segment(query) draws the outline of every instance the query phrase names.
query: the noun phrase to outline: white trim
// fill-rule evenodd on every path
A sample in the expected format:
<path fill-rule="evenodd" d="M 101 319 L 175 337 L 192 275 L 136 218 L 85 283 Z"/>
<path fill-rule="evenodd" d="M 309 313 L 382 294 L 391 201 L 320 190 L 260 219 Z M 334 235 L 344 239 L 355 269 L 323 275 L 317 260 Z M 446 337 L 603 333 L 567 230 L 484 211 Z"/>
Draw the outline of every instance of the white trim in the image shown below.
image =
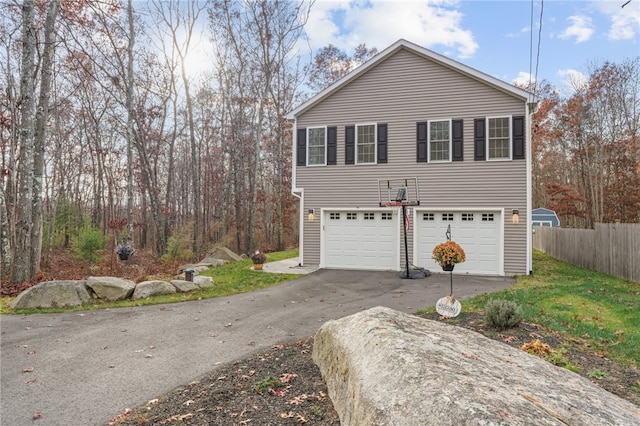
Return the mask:
<path fill-rule="evenodd" d="M 452 142 L 452 119 L 436 119 L 432 120 L 428 120 L 427 123 L 427 163 L 445 163 L 452 162 L 452 153 L 453 147 Z M 431 139 L 430 124 L 433 122 L 445 122 L 445 121 L 449 123 L 449 136 L 448 140 L 449 144 L 448 154 L 448 160 L 431 160 Z"/>
<path fill-rule="evenodd" d="M 327 154 L 328 148 L 327 143 L 328 141 L 327 126 L 311 126 L 306 128 L 306 156 L 305 160 L 306 166 L 310 167 L 327 166 Z M 309 161 L 310 151 L 309 147 L 310 141 L 310 136 L 309 132 L 313 129 L 324 129 L 324 163 L 320 164 L 310 164 Z"/>
<path fill-rule="evenodd" d="M 525 129 L 526 134 L 525 141 L 526 180 L 526 231 L 526 267 L 525 274 L 530 275 L 533 270 L 533 251 L 532 220 L 532 159 L 532 112 L 527 111 L 525 122 Z"/>
<path fill-rule="evenodd" d="M 464 74 L 472 78 L 528 103 L 534 103 L 538 101 L 538 97 L 528 92 L 482 72 L 456 61 L 403 39 L 400 39 L 393 44 L 385 49 L 377 55 L 336 82 L 287 114 L 287 119 L 291 121 L 303 113 L 339 90 L 346 85 L 400 50 L 405 49 L 460 73 Z"/>
<path fill-rule="evenodd" d="M 485 132 L 485 146 L 486 152 L 485 151 L 486 161 L 511 161 L 513 158 L 513 115 L 499 115 L 497 116 L 489 116 L 485 118 L 486 131 Z M 507 117 L 509 128 L 509 139 L 508 143 L 509 155 L 508 157 L 490 158 L 489 154 L 490 150 L 489 137 L 490 129 L 489 124 L 489 120 L 494 119 L 502 119 Z"/>
<path fill-rule="evenodd" d="M 354 132 L 354 165 L 368 165 L 377 164 L 377 145 L 378 147 L 377 124 L 379 123 L 374 122 L 372 123 L 357 123 L 353 126 L 355 127 Z M 360 163 L 358 160 L 358 127 L 373 126 L 374 130 L 374 161 L 372 162 Z"/>

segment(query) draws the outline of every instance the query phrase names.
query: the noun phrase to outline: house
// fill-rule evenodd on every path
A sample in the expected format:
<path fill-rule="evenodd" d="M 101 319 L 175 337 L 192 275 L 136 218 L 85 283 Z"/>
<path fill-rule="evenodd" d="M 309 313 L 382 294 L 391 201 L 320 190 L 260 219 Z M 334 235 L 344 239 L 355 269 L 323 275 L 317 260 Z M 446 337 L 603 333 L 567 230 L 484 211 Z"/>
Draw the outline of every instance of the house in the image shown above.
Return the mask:
<path fill-rule="evenodd" d="M 532 226 L 538 226 L 559 227 L 560 223 L 559 219 L 555 211 L 549 209 L 543 208 L 537 208 L 532 210 Z"/>
<path fill-rule="evenodd" d="M 405 40 L 399 40 L 366 63 L 292 111 L 287 116 L 293 125 L 292 192 L 300 199 L 300 264 L 328 268 L 402 271 L 406 262 L 435 271 L 441 270 L 431 257 L 433 246 L 446 240 L 446 232 L 466 250 L 467 262 L 456 265 L 455 273 L 499 276 L 529 273 L 532 269 L 531 216 L 530 116 L 536 100 L 530 93 Z M 402 207 L 395 205 L 396 198 L 406 198 L 408 222 L 406 260 Z"/>

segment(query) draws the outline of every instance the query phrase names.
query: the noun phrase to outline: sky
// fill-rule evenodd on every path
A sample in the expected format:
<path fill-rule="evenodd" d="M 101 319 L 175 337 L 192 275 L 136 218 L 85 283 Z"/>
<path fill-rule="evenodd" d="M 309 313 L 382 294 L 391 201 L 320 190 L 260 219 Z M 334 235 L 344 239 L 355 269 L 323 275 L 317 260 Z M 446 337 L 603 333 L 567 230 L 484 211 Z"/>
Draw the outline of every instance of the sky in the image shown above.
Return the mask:
<path fill-rule="evenodd" d="M 505 0 L 501 1 L 469 0 L 316 0 L 305 28 L 313 51 L 332 44 L 352 55 L 355 47 L 364 42 L 368 48 L 375 47 L 380 51 L 402 38 L 443 55 L 509 83 L 535 81 L 536 71 L 538 81 L 546 80 L 559 90 L 561 94 L 570 95 L 576 85 L 585 80 L 591 70 L 607 61 L 617 63 L 640 56 L 640 0 L 559 1 L 555 0 Z"/>

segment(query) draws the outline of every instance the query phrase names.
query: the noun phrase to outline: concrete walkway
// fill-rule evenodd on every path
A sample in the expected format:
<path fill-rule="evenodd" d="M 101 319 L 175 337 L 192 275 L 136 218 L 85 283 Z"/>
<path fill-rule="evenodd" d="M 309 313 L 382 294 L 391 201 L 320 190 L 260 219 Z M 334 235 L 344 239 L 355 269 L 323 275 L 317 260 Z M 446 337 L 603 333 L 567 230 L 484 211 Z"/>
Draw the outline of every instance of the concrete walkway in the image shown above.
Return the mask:
<path fill-rule="evenodd" d="M 21 316 L 5 315 L 0 318 L 1 344 L 0 350 L 1 398 L 0 424 L 13 426 L 32 425 L 104 425 L 124 409 L 140 405 L 207 374 L 218 366 L 266 349 L 279 342 L 295 341 L 313 335 L 322 323 L 380 305 L 410 313 L 427 306 L 433 306 L 438 299 L 449 294 L 449 276 L 441 274 L 414 280 L 401 279 L 398 272 L 378 272 L 319 270 L 278 286 L 250 293 L 186 303 L 70 313 Z M 454 294 L 459 299 L 507 288 L 514 283 L 510 278 L 454 277 Z M 33 417 L 37 412 L 41 417 L 34 422 Z M 289 268 L 285 263 L 272 266 Z"/>

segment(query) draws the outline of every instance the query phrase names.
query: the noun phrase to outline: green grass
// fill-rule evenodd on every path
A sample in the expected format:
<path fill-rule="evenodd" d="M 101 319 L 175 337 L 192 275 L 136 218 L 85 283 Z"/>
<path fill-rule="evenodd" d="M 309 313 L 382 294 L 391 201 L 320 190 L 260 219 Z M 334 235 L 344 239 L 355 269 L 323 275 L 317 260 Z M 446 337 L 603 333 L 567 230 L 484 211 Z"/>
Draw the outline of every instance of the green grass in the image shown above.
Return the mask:
<path fill-rule="evenodd" d="M 173 303 L 180 302 L 205 299 L 248 292 L 273 286 L 300 277 L 296 274 L 284 274 L 268 273 L 252 270 L 252 263 L 250 259 L 240 261 L 230 262 L 222 266 L 204 271 L 200 275 L 213 277 L 214 286 L 186 293 L 178 293 L 167 295 L 160 295 L 142 299 L 111 302 L 101 301 L 95 301 L 79 307 L 67 308 L 27 309 L 13 310 L 9 307 L 13 298 L 0 298 L 0 314 L 20 314 L 51 313 L 137 306 Z M 298 248 L 267 254 L 267 262 L 278 261 L 298 256 Z"/>
<path fill-rule="evenodd" d="M 640 365 L 640 289 L 640 283 L 627 281 L 601 273 L 583 269 L 552 258 L 540 252 L 534 251 L 534 275 L 518 277 L 515 285 L 508 289 L 495 293 L 483 295 L 464 301 L 463 310 L 481 312 L 489 299 L 502 299 L 516 301 L 523 309 L 523 318 L 525 322 L 540 324 L 559 333 L 564 337 L 589 345 L 591 349 L 619 362 L 636 366 Z"/>

